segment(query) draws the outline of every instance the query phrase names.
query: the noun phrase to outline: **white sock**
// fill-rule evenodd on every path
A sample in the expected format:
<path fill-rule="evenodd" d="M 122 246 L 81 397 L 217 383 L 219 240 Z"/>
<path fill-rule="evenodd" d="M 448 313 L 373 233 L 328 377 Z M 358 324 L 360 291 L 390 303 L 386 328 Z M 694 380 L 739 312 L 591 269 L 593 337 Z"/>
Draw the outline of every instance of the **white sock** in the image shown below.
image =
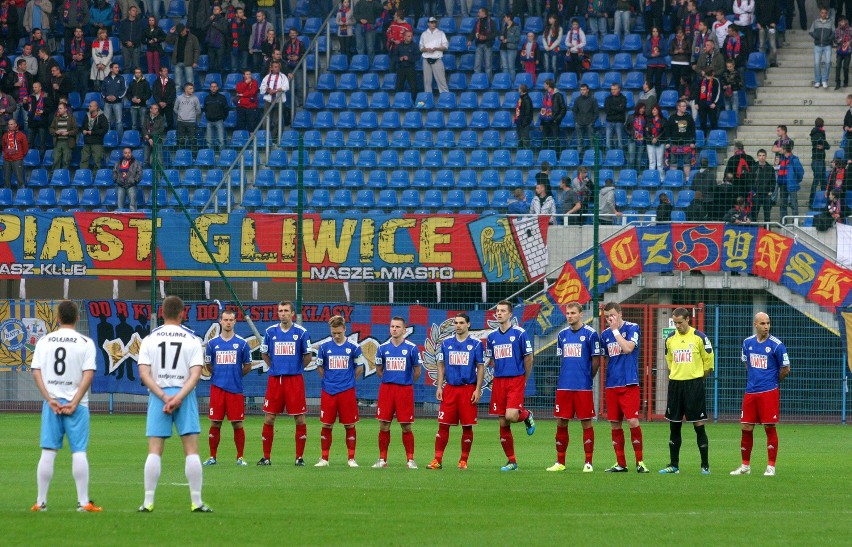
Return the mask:
<path fill-rule="evenodd" d="M 202 501 L 201 493 L 202 485 L 202 467 L 200 458 L 198 454 L 186 455 L 185 466 L 185 474 L 189 483 L 191 502 L 194 506 L 202 506 Z"/>
<path fill-rule="evenodd" d="M 54 463 L 57 453 L 53 450 L 42 449 L 41 457 L 38 464 L 37 471 L 37 486 L 38 490 L 37 499 L 37 504 L 46 504 L 48 491 L 54 470 Z"/>
<path fill-rule="evenodd" d="M 144 481 L 145 495 L 143 505 L 148 506 L 153 505 L 155 493 L 160 475 L 161 471 L 161 456 L 154 454 L 148 454 L 145 465 L 144 472 Z"/>
<path fill-rule="evenodd" d="M 89 467 L 86 452 L 76 452 L 72 454 L 72 474 L 76 484 L 78 501 L 81 506 L 88 504 L 90 502 L 88 490 L 89 476 Z"/>

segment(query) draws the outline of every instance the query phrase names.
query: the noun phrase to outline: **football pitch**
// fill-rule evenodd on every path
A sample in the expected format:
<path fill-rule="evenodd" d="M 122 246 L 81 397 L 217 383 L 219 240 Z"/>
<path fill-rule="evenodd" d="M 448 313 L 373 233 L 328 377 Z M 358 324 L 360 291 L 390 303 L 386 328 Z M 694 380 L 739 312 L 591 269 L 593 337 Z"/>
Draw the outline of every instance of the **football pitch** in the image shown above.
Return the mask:
<path fill-rule="evenodd" d="M 852 435 L 847 426 L 779 425 L 778 476 L 763 477 L 766 461 L 765 434 L 756 430 L 751 476 L 732 477 L 727 474 L 739 464 L 739 427 L 735 424 L 709 424 L 711 476 L 701 476 L 693 431 L 685 426 L 680 475 L 657 475 L 668 462 L 668 426 L 663 423 L 643 423 L 645 460 L 653 473 L 603 473 L 615 461 L 607 423 L 596 423 L 595 472 L 581 473 L 583 459 L 579 423 L 571 422 L 567 470 L 558 474 L 543 471 L 555 461 L 554 443 L 555 421 L 539 420 L 536 434 L 529 438 L 518 424 L 513 429 L 520 470 L 509 473 L 498 470 L 506 460 L 499 445 L 497 421 L 485 419 L 477 427 L 468 471 L 454 468 L 459 454 L 460 428 L 452 428 L 443 471 L 425 469 L 433 454 L 436 421 L 422 418 L 415 423 L 417 470 L 407 470 L 398 425 L 393 425 L 388 469 L 370 469 L 377 457 L 377 427 L 375 419 L 362 419 L 358 426 L 358 469 L 348 469 L 342 426 L 335 427 L 329 468 L 313 468 L 319 456 L 319 423 L 310 418 L 304 468 L 293 467 L 293 424 L 290 418 L 277 420 L 271 467 L 259 467 L 261 417 L 247 418 L 246 458 L 251 465 L 237 468 L 230 425 L 223 425 L 218 465 L 204 468 L 203 499 L 216 513 L 191 514 L 180 442 L 174 438 L 167 442 L 154 514 L 137 514 L 143 495 L 143 467 L 147 450 L 143 415 L 93 415 L 89 449 L 91 498 L 105 510 L 99 514 L 78 514 L 67 446 L 59 455 L 45 513 L 30 513 L 36 494 L 39 417 L 33 414 L 0 414 L 0 464 L 3 476 L 0 503 L 4 545 L 70 544 L 105 545 L 148 545 L 174 543 L 189 545 L 549 545 L 580 541 L 590 545 L 780 545 L 849 544 L 852 524 L 848 467 Z M 201 457 L 207 459 L 206 422 L 202 416 Z"/>

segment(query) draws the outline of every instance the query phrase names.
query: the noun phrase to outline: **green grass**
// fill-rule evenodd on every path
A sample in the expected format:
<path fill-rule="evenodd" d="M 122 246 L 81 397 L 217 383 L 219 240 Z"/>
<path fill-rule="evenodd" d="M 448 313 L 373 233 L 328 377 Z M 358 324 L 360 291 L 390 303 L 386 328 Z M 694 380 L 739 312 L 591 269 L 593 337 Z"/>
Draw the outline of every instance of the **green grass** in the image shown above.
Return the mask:
<path fill-rule="evenodd" d="M 602 473 L 614 460 L 607 423 L 596 425 L 595 473 L 583 475 L 579 425 L 572 422 L 567 472 L 551 474 L 543 470 L 554 462 L 554 422 L 540 420 L 536 434 L 528 439 L 520 426 L 514 428 L 520 471 L 504 474 L 497 469 L 504 463 L 495 420 L 482 420 L 477 429 L 468 471 L 456 470 L 460 431 L 453 427 L 444 471 L 425 470 L 432 456 L 436 421 L 422 418 L 415 425 L 419 471 L 406 470 L 398 426 L 393 426 L 388 469 L 370 469 L 377 456 L 376 421 L 364 418 L 358 427 L 358 470 L 346 467 L 342 427 L 336 427 L 330 468 L 312 468 L 319 455 L 318 422 L 310 420 L 305 469 L 293 467 L 293 420 L 279 418 L 271 468 L 258 468 L 261 418 L 254 416 L 247 420 L 247 457 L 251 465 L 241 469 L 232 464 L 235 454 L 229 426 L 224 427 L 217 466 L 204 469 L 204 500 L 217 511 L 211 515 L 191 514 L 180 444 L 176 438 L 167 442 L 154 514 L 136 514 L 143 495 L 142 477 L 147 444 L 144 434 L 144 416 L 93 416 L 89 455 L 91 497 L 105 509 L 102 514 L 78 514 L 67 448 L 58 458 L 46 513 L 29 513 L 36 494 L 39 419 L 37 415 L 3 414 L 0 418 L 2 484 L 0 502 L 4 545 L 71 544 L 118 545 L 158 544 L 349 545 L 471 545 L 548 544 L 581 541 L 591 545 L 848 544 L 852 526 L 848 467 L 852 433 L 844 426 L 780 425 L 780 448 L 777 477 L 762 477 L 766 455 L 763 431 L 755 432 L 754 475 L 734 478 L 727 474 L 739 464 L 739 426 L 709 424 L 712 476 L 700 476 L 693 433 L 685 427 L 680 475 L 660 476 L 655 472 L 668 462 L 668 428 L 662 423 L 643 424 L 646 461 L 653 471 L 650 475 Z M 202 458 L 207 456 L 206 435 L 202 435 Z"/>

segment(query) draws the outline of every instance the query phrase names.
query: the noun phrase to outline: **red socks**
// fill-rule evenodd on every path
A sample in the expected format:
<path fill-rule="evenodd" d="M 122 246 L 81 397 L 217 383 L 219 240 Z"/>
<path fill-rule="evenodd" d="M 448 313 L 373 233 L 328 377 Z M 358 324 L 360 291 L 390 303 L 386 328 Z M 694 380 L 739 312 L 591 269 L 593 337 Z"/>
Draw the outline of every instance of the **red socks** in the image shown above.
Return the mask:
<path fill-rule="evenodd" d="M 500 428 L 500 441 L 509 462 L 516 463 L 516 459 L 514 449 L 513 436 L 509 426 L 501 427 Z"/>
<path fill-rule="evenodd" d="M 354 426 L 348 429 L 345 429 L 347 450 L 349 459 L 354 459 L 355 457 L 356 442 L 357 436 L 355 427 Z"/>
<path fill-rule="evenodd" d="M 585 462 L 591 464 L 594 450 L 594 441 L 595 435 L 593 426 L 583 430 L 583 441 L 585 456 Z"/>
<path fill-rule="evenodd" d="M 473 426 L 462 426 L 461 447 L 461 456 L 459 460 L 467 462 L 469 456 L 473 441 Z"/>
<path fill-rule="evenodd" d="M 414 436 L 413 431 L 402 431 L 402 442 L 406 453 L 406 457 L 409 461 L 414 459 Z"/>
<path fill-rule="evenodd" d="M 210 454 L 211 457 L 216 458 L 218 446 L 220 441 L 220 428 L 211 426 L 209 430 L 208 441 L 209 442 Z"/>
<path fill-rule="evenodd" d="M 611 432 L 613 446 L 617 457 L 617 466 L 626 467 L 626 463 L 624 445 L 625 440 L 624 431 L 621 429 L 612 429 Z"/>
<path fill-rule="evenodd" d="M 569 442 L 569 434 L 567 426 L 557 426 L 555 439 L 557 458 L 557 462 L 563 465 L 565 464 L 566 453 Z"/>
<path fill-rule="evenodd" d="M 766 428 L 768 457 L 768 466 L 775 466 L 778 450 L 778 435 L 775 427 Z"/>
<path fill-rule="evenodd" d="M 444 452 L 449 440 L 450 425 L 446 424 L 440 424 L 436 435 L 435 448 L 435 460 L 442 461 Z"/>
<path fill-rule="evenodd" d="M 642 427 L 638 426 L 634 428 L 630 428 L 631 440 L 634 450 L 636 461 L 637 463 L 643 460 L 643 455 L 642 432 L 641 428 Z"/>
<path fill-rule="evenodd" d="M 273 442 L 274 434 L 274 425 L 269 425 L 264 423 L 262 430 L 262 436 L 263 454 L 264 458 L 269 459 Z"/>
<path fill-rule="evenodd" d="M 301 425 L 295 425 L 295 438 L 296 454 L 296 458 L 302 458 L 303 456 L 307 438 L 307 427 L 305 423 Z"/>
<path fill-rule="evenodd" d="M 236 448 L 237 454 L 237 458 L 242 458 L 244 454 L 245 442 L 245 430 L 243 427 L 234 430 L 234 440 Z"/>
<path fill-rule="evenodd" d="M 325 460 L 329 460 L 329 453 L 332 442 L 332 428 L 321 427 L 321 458 Z"/>
<path fill-rule="evenodd" d="M 520 409 L 519 412 L 519 421 L 523 422 L 524 421 L 530 416 L 530 412 L 526 409 Z"/>
<path fill-rule="evenodd" d="M 388 449 L 390 442 L 390 431 L 381 431 L 380 429 L 378 438 L 379 444 L 379 455 L 380 459 L 387 460 L 387 455 Z"/>
<path fill-rule="evenodd" d="M 753 446 L 753 431 L 749 431 L 743 430 L 741 437 L 741 447 L 742 461 L 743 465 L 749 465 Z M 768 434 L 767 439 L 768 441 Z"/>

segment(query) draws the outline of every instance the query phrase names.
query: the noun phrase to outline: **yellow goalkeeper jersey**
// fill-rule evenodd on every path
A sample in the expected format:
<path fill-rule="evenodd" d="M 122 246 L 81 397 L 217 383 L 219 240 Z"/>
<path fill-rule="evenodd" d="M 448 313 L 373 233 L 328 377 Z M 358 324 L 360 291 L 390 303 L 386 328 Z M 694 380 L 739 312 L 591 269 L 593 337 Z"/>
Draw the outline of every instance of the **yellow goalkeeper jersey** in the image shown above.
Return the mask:
<path fill-rule="evenodd" d="M 712 344 L 707 336 L 702 332 L 691 327 L 686 334 L 681 334 L 676 330 L 665 339 L 665 356 L 669 369 L 669 380 L 690 380 L 704 377 L 706 372 L 714 369 L 714 358 Z"/>

